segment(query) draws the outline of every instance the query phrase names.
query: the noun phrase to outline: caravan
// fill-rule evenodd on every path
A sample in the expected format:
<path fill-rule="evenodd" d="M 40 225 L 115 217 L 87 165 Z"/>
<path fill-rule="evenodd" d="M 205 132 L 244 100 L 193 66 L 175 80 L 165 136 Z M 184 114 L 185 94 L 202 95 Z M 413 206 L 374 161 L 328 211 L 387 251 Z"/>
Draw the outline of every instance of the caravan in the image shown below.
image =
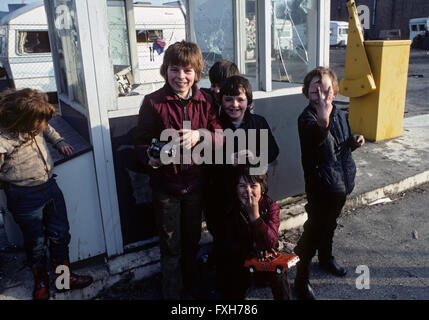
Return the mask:
<path fill-rule="evenodd" d="M 49 41 L 45 10 L 42 4 L 33 4 L 24 6 L 2 17 L 0 21 L 0 90 L 7 87 L 18 88 L 16 89 L 29 87 L 50 93 L 56 93 L 56 86 L 50 46 Z"/>
<path fill-rule="evenodd" d="M 348 30 L 348 22 L 340 21 L 331 21 L 330 24 L 330 46 L 346 46 L 347 44 Z"/>
<path fill-rule="evenodd" d="M 182 7 L 154 6 L 135 3 L 134 10 L 138 61 L 140 77 L 140 83 L 165 82 L 159 72 L 163 58 L 163 53 L 167 45 L 186 39 L 185 18 Z"/>
<path fill-rule="evenodd" d="M 423 18 L 418 18 L 410 19 L 409 22 L 409 27 L 410 35 L 409 39 L 412 40 L 419 35 L 424 36 L 425 32 L 429 30 L 429 17 L 425 17 Z"/>
<path fill-rule="evenodd" d="M 28 87 L 46 92 L 55 102 L 57 90 L 48 34 L 48 29 L 44 4 L 36 4 L 26 5 L 3 16 L 0 21 L 0 91 L 8 87 L 17 89 Z M 134 6 L 134 13 L 136 36 L 136 48 L 131 45 L 130 51 L 137 51 L 139 77 L 140 83 L 150 83 L 163 82 L 164 80 L 159 73 L 159 69 L 162 63 L 163 53 L 169 44 L 186 39 L 185 20 L 183 9 L 179 6 L 155 6 L 148 4 L 136 4 Z M 112 42 L 123 30 L 116 30 L 118 34 L 113 34 Z M 115 58 L 114 51 L 111 59 Z M 112 29 L 111 34 L 116 32 Z"/>

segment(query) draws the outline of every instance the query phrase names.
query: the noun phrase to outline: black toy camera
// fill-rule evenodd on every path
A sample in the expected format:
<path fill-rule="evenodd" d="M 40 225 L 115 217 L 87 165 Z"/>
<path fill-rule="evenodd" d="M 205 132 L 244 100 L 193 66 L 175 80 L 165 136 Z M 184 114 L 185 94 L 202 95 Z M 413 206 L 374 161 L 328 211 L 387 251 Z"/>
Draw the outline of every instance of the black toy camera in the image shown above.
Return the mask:
<path fill-rule="evenodd" d="M 161 152 L 165 153 L 168 157 L 172 157 L 174 153 L 174 146 L 172 146 L 163 150 L 162 150 L 165 145 L 167 144 L 166 142 L 162 142 L 155 138 L 153 138 L 151 144 L 149 148 L 149 152 L 150 156 L 156 159 L 160 159 L 161 153 Z"/>

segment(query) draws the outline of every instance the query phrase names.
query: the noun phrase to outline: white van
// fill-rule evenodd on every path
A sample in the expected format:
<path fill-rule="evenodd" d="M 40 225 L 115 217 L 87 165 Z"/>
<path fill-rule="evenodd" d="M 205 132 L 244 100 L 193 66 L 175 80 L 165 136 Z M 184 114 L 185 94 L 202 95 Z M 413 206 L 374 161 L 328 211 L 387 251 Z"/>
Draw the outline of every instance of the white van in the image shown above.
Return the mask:
<path fill-rule="evenodd" d="M 57 91 L 48 34 L 46 14 L 43 2 L 24 6 L 0 18 L 0 92 L 6 87 L 19 88 L 29 87 L 50 93 L 55 97 Z M 154 6 L 147 4 L 134 4 L 134 12 L 137 41 L 137 50 L 140 78 L 142 83 L 164 82 L 159 72 L 163 57 L 163 53 L 168 45 L 186 38 L 184 14 L 181 7 L 167 6 Z M 164 42 L 166 47 L 161 48 Z"/>
<path fill-rule="evenodd" d="M 420 35 L 424 36 L 426 30 L 429 30 L 429 17 L 426 17 L 422 18 L 414 18 L 409 20 L 409 27 L 410 35 L 409 39 L 412 40 L 418 35 L 420 34 Z"/>
<path fill-rule="evenodd" d="M 347 44 L 348 30 L 348 22 L 340 21 L 331 21 L 330 24 L 330 46 L 346 46 Z"/>

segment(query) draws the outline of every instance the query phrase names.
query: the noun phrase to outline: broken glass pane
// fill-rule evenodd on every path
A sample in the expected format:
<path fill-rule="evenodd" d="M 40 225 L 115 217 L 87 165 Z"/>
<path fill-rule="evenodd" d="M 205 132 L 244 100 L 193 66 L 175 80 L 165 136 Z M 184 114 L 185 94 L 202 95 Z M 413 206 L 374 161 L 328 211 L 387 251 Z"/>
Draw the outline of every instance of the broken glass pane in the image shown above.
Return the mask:
<path fill-rule="evenodd" d="M 317 14 L 316 16 L 317 4 L 312 0 L 272 0 L 272 7 L 272 78 L 274 82 L 286 82 L 301 83 L 306 73 L 313 67 L 312 64 L 311 54 L 315 54 L 309 47 L 309 37 L 314 38 L 317 31 Z"/>
<path fill-rule="evenodd" d="M 216 1 L 206 0 L 195 0 L 193 6 L 192 16 L 194 19 L 195 38 L 202 51 L 205 64 L 202 76 L 202 78 L 207 78 L 210 67 L 217 61 L 224 59 L 235 61 L 233 10 L 233 1 L 229 0 L 220 0 Z"/>

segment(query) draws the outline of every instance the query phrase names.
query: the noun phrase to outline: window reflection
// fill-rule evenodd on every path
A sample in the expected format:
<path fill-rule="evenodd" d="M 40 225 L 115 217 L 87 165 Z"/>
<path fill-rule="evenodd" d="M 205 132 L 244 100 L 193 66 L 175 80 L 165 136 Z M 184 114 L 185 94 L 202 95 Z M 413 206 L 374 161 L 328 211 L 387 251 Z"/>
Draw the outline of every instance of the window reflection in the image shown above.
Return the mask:
<path fill-rule="evenodd" d="M 256 0 L 246 0 L 245 3 L 245 42 L 245 67 L 242 72 L 248 77 L 249 77 L 253 87 L 257 89 L 256 83 L 257 83 L 258 58 L 257 29 L 257 11 Z"/>
<path fill-rule="evenodd" d="M 135 85 L 134 77 L 132 73 L 129 40 L 125 1 L 121 0 L 107 0 L 107 14 L 109 30 L 110 50 L 113 65 L 114 75 L 116 82 L 116 87 L 120 96 L 129 94 L 132 90 L 134 83 Z"/>
<path fill-rule="evenodd" d="M 317 2 L 313 0 L 272 0 L 272 7 L 272 78 L 274 82 L 291 82 L 298 83 L 302 82 L 305 75 L 313 66 L 314 45 L 310 46 L 310 41 L 316 37 L 317 27 Z"/>
<path fill-rule="evenodd" d="M 125 1 L 120 1 L 109 0 L 107 3 L 107 13 L 109 29 L 110 39 L 110 47 L 113 65 L 121 66 L 130 66 L 129 42 L 128 38 L 127 17 L 126 19 Z"/>
<path fill-rule="evenodd" d="M 86 107 L 86 98 L 83 90 L 84 86 L 82 59 L 78 43 L 78 36 L 75 21 L 75 8 L 72 0 L 53 0 L 53 4 L 52 6 L 55 16 L 60 13 L 67 16 L 67 25 L 59 26 L 54 29 L 54 35 L 57 39 L 56 43 L 58 52 L 59 72 L 62 73 L 59 92 L 66 94 L 70 100 L 78 102 L 81 106 Z"/>
<path fill-rule="evenodd" d="M 257 88 L 258 53 L 257 34 L 257 23 L 256 0 L 241 0 L 237 1 L 229 0 L 221 0 L 217 1 L 205 0 L 197 0 L 193 2 L 192 10 L 192 15 L 194 26 L 193 33 L 196 40 L 202 51 L 205 64 L 202 77 L 201 86 L 210 86 L 208 79 L 208 71 L 215 62 L 222 59 L 226 59 L 234 62 L 238 65 L 240 72 L 248 77 L 253 87 Z"/>
<path fill-rule="evenodd" d="M 203 72 L 202 78 L 208 78 L 208 71 L 213 64 L 217 61 L 224 59 L 235 61 L 234 44 L 233 1 L 229 0 L 220 0 L 216 1 L 208 0 L 195 0 L 193 6 L 192 16 L 194 17 L 195 33 L 195 38 L 202 51 L 205 64 Z"/>

